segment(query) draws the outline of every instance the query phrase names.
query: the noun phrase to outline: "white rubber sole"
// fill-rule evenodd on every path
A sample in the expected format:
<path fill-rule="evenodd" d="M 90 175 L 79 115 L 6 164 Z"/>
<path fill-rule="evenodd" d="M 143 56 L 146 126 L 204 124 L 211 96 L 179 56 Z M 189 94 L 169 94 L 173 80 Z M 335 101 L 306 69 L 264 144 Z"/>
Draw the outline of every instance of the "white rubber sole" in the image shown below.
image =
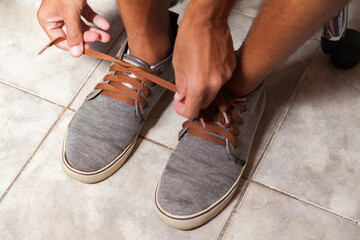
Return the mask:
<path fill-rule="evenodd" d="M 130 145 L 114 160 L 104 167 L 96 171 L 90 172 L 86 172 L 78 170 L 72 167 L 69 163 L 66 158 L 66 151 L 65 144 L 67 133 L 69 127 L 68 127 L 64 138 L 63 145 L 63 149 L 62 153 L 63 157 L 62 163 L 62 167 L 65 173 L 71 178 L 84 183 L 96 183 L 104 180 L 109 177 L 117 171 L 125 162 L 129 156 L 133 149 L 136 143 L 137 137 L 138 135 L 134 138 Z"/>
<path fill-rule="evenodd" d="M 178 229 L 184 230 L 188 230 L 196 228 L 206 223 L 212 219 L 223 210 L 230 201 L 235 193 L 238 185 L 240 181 L 243 170 L 246 167 L 244 166 L 237 180 L 230 190 L 220 199 L 212 205 L 206 209 L 202 211 L 195 214 L 189 215 L 175 215 L 168 212 L 161 207 L 158 201 L 157 194 L 158 196 L 158 187 L 157 185 L 155 196 L 156 213 L 160 220 L 172 227 Z"/>
<path fill-rule="evenodd" d="M 188 230 L 196 228 L 206 223 L 212 219 L 224 209 L 233 197 L 235 193 L 247 164 L 245 164 L 240 173 L 237 179 L 227 193 L 221 198 L 213 204 L 207 208 L 197 213 L 190 215 L 175 215 L 170 213 L 161 207 L 158 201 L 158 186 L 156 187 L 155 196 L 156 213 L 160 220 L 172 227 L 178 229 L 184 230 Z M 264 94 L 264 103 L 262 107 L 260 117 L 256 125 L 256 129 L 252 138 L 252 142 L 250 146 L 250 150 L 252 147 L 252 145 L 255 134 L 261 119 L 265 108 L 266 96 Z M 247 162 L 249 157 L 250 151 L 249 152 L 246 161 Z"/>

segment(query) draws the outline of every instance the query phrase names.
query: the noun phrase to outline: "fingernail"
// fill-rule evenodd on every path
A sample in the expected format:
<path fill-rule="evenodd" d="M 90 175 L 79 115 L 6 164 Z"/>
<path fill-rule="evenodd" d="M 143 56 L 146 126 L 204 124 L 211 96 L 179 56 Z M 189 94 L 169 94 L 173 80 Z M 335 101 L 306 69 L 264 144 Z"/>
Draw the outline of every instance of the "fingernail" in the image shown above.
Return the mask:
<path fill-rule="evenodd" d="M 179 95 L 177 91 L 174 96 L 174 99 L 177 101 L 179 101 Z"/>
<path fill-rule="evenodd" d="M 82 55 L 82 50 L 80 45 L 76 45 L 78 46 L 74 46 L 70 48 L 70 54 L 74 57 L 78 57 Z"/>

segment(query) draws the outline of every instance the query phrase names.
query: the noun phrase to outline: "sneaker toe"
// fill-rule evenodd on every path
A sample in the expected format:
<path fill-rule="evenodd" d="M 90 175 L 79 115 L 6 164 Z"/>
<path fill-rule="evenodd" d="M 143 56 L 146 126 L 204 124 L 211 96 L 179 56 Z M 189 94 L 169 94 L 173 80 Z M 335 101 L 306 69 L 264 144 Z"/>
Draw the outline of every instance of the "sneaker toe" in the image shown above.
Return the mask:
<path fill-rule="evenodd" d="M 85 102 L 77 112 L 74 117 L 69 126 L 65 142 L 65 159 L 73 169 L 85 172 L 91 172 L 96 171 L 105 167 L 119 157 L 124 152 L 137 136 L 139 127 L 139 122 L 134 114 L 134 110 L 129 106 L 123 103 L 99 94 L 97 98 Z"/>
<path fill-rule="evenodd" d="M 225 148 L 219 145 L 209 142 L 203 141 L 187 133 L 180 141 L 177 147 L 170 157 L 159 183 L 157 194 L 157 203 L 161 209 L 172 215 L 179 216 L 184 216 L 196 214 L 207 209 L 213 205 L 219 200 L 224 197 L 236 182 L 241 171 L 242 167 L 236 164 L 228 158 Z"/>

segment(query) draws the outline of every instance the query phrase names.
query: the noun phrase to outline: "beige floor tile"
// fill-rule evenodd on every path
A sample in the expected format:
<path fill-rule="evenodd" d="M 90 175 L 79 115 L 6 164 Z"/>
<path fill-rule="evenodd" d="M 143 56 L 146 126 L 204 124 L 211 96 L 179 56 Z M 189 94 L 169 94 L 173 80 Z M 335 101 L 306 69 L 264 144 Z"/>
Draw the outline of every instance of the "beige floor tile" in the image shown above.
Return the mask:
<path fill-rule="evenodd" d="M 89 185 L 77 182 L 67 177 L 63 172 L 60 165 L 61 157 L 61 147 L 65 129 L 73 113 L 68 111 L 18 180 L 0 206 L 0 238 L 9 240 L 16 239 L 130 239 L 216 239 L 232 210 L 236 201 L 232 201 L 228 207 L 218 216 L 208 224 L 193 231 L 182 231 L 171 228 L 161 222 L 155 214 L 154 197 L 154 191 L 158 180 L 166 163 L 171 151 L 144 140 L 138 142 L 135 152 L 120 170 L 114 175 L 101 183 Z"/>
<path fill-rule="evenodd" d="M 253 170 L 267 145 L 270 140 L 275 127 L 285 109 L 287 104 L 303 73 L 310 63 L 319 44 L 318 40 L 310 39 L 302 46 L 270 75 L 264 82 L 266 94 L 266 107 L 261 121 L 258 128 L 250 155 L 247 167 L 244 173 L 245 176 L 250 177 Z"/>
<path fill-rule="evenodd" d="M 246 193 L 223 238 L 225 240 L 249 239 L 254 240 L 274 239 L 281 240 L 300 240 L 311 239 L 336 240 L 340 239 L 355 240 L 360 238 L 360 226 L 336 216 L 332 214 L 276 192 L 252 183 Z"/>
<path fill-rule="evenodd" d="M 233 10 L 235 10 L 248 16 L 252 17 L 256 17 L 257 14 L 263 2 L 263 0 L 237 0 L 234 5 Z"/>
<path fill-rule="evenodd" d="M 82 57 L 79 59 L 72 59 L 67 52 L 54 48 L 48 50 L 40 56 L 37 56 L 37 52 L 43 48 L 49 41 L 46 35 L 38 23 L 36 13 L 41 1 L 18 1 L 6 0 L 0 2 L 0 27 L 2 34 L 0 41 L 0 80 L 5 81 L 58 103 L 65 106 L 84 81 L 89 73 L 94 67 L 98 60 L 87 57 Z M 98 9 L 105 15 L 109 16 L 110 20 L 113 24 L 111 32 L 113 36 L 121 27 L 114 11 L 117 12 L 116 8 L 110 6 L 108 3 L 116 1 L 106 0 L 108 8 L 104 6 Z M 93 48 L 99 50 L 105 50 L 109 44 L 95 44 Z M 96 6 L 93 7 L 96 11 Z"/>
<path fill-rule="evenodd" d="M 355 0 L 351 0 L 349 4 L 349 22 L 348 27 L 351 28 L 356 29 L 354 30 L 360 31 L 360 17 L 359 13 L 360 9 L 360 2 Z"/>
<path fill-rule="evenodd" d="M 360 66 L 346 71 L 335 69 L 329 62 L 328 58 L 320 51 L 310 72 L 267 152 L 255 176 L 256 180 L 314 203 L 349 218 L 360 220 L 360 190 L 359 186 L 360 176 L 360 160 L 359 156 L 360 150 L 360 137 L 359 133 L 360 125 L 360 101 L 359 97 L 360 91 Z"/>
<path fill-rule="evenodd" d="M 63 109 L 62 108 L 33 96 L 13 88 L 0 83 L 0 139 L 0 195 L 1 197 L 7 188 L 26 162 L 34 152 Z"/>

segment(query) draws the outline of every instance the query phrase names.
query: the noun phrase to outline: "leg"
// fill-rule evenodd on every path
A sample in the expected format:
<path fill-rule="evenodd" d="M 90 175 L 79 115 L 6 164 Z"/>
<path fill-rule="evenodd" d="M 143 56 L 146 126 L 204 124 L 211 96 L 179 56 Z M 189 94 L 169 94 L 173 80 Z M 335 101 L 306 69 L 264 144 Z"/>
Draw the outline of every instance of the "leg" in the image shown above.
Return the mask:
<path fill-rule="evenodd" d="M 145 1 L 141 0 L 117 0 L 118 6 L 123 19 L 128 36 L 128 43 L 131 54 L 143 60 L 152 66 L 167 57 L 171 53 L 174 41 L 174 34 L 171 29 L 170 20 L 168 12 L 168 8 L 169 0 L 149 0 Z"/>
<path fill-rule="evenodd" d="M 234 72 L 233 77 L 225 87 L 225 91 L 237 96 L 245 95 L 254 90 L 263 80 L 270 73 L 308 38 L 328 20 L 344 7 L 348 0 L 315 0 L 300 1 L 274 0 L 265 0 L 263 5 L 249 32 L 247 38 L 241 48 L 237 67 Z"/>

